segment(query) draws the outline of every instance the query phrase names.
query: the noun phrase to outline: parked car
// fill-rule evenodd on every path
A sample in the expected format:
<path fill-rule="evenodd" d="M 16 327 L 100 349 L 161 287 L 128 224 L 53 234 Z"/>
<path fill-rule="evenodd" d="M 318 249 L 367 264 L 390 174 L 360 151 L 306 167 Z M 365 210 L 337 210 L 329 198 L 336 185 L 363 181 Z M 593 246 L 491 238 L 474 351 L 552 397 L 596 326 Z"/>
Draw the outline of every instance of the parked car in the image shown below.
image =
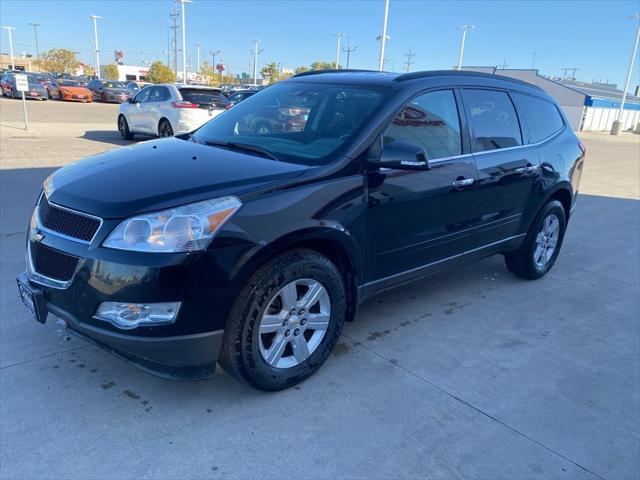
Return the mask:
<path fill-rule="evenodd" d="M 132 81 L 128 83 L 127 83 L 125 88 L 127 92 L 127 98 L 131 98 L 135 96 L 135 94 L 136 94 L 145 87 L 151 84 L 147 82 L 137 81 Z"/>
<path fill-rule="evenodd" d="M 60 79 L 55 82 L 58 89 L 58 94 L 57 98 L 62 101 L 75 101 L 87 103 L 91 103 L 93 100 L 92 92 L 78 81 L 66 79 Z"/>
<path fill-rule="evenodd" d="M 25 98 L 46 101 L 49 97 L 46 87 L 32 74 L 26 74 L 28 79 L 28 91 L 24 91 Z M 22 93 L 17 90 L 15 78 L 16 73 L 10 72 L 3 77 L 1 84 L 3 96 L 9 96 L 13 98 L 22 98 Z"/>
<path fill-rule="evenodd" d="M 256 91 L 252 90 L 243 90 L 231 93 L 228 97 L 232 105 L 234 105 L 257 93 Z"/>
<path fill-rule="evenodd" d="M 166 137 L 181 133 L 192 131 L 230 107 L 229 101 L 224 97 L 219 89 L 214 88 L 180 84 L 160 84 L 146 87 L 127 102 L 120 106 L 117 124 L 122 137 L 130 140 L 136 134 Z"/>
<path fill-rule="evenodd" d="M 127 101 L 127 92 L 123 83 L 118 81 L 94 79 L 88 82 L 87 87 L 93 94 L 93 100 L 96 101 L 112 103 L 123 103 Z"/>
<path fill-rule="evenodd" d="M 495 254 L 504 254 L 507 268 L 517 276 L 531 280 L 544 276 L 556 262 L 576 200 L 586 150 L 553 99 L 538 87 L 506 77 L 457 71 L 398 74 L 347 71 L 305 73 L 271 86 L 190 133 L 107 152 L 57 170 L 45 182 L 32 218 L 27 241 L 27 271 L 17 278 L 22 299 L 37 320 L 44 322 L 49 311 L 65 321 L 68 330 L 159 374 L 173 378 L 205 378 L 213 375 L 216 360 L 233 377 L 265 390 L 280 390 L 303 381 L 321 367 L 338 341 L 344 321 L 352 321 L 359 304 L 379 292 L 435 272 Z M 268 116 L 276 105 L 300 105 L 309 110 L 301 132 L 240 133 L 248 115 Z M 157 86 L 139 92 L 148 96 Z"/>

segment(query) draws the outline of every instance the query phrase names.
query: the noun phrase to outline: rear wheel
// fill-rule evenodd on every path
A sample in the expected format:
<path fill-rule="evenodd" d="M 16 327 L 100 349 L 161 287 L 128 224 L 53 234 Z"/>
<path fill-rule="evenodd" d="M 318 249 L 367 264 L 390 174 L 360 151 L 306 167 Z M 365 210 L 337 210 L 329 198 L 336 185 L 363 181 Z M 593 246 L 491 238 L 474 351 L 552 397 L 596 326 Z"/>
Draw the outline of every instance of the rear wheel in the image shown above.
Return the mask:
<path fill-rule="evenodd" d="M 346 296 L 342 276 L 336 267 L 329 259 L 314 251 L 306 249 L 296 249 L 278 256 L 257 270 L 250 278 L 240 292 L 229 316 L 219 360 L 222 367 L 231 375 L 260 389 L 273 391 L 288 388 L 308 378 L 325 362 L 339 338 L 345 317 L 346 307 Z"/>
<path fill-rule="evenodd" d="M 120 115 L 118 119 L 118 129 L 122 136 L 124 140 L 132 140 L 135 136 L 130 132 L 129 128 L 128 123 L 124 115 Z"/>
<path fill-rule="evenodd" d="M 566 228 L 566 215 L 562 204 L 558 201 L 552 200 L 543 207 L 533 223 L 522 246 L 516 251 L 505 254 L 505 262 L 508 270 L 519 277 L 529 279 L 536 279 L 545 275 L 553 266 L 560 252 Z"/>
<path fill-rule="evenodd" d="M 160 138 L 161 137 L 169 137 L 173 136 L 173 130 L 169 121 L 165 119 L 164 119 L 160 121 L 158 130 Z"/>

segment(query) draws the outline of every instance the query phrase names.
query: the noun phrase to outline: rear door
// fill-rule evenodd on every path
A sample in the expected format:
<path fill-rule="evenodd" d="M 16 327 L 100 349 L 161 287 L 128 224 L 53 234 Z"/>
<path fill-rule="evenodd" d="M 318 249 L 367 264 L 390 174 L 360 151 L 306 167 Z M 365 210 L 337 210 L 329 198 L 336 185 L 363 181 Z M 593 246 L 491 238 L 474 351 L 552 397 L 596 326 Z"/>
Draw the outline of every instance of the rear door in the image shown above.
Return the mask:
<path fill-rule="evenodd" d="M 170 93 L 168 88 L 164 86 L 154 86 L 152 89 L 148 99 L 143 108 L 143 115 L 146 131 L 155 135 L 159 135 L 158 127 L 161 119 L 167 116 L 166 110 L 168 106 L 170 109 Z"/>
<path fill-rule="evenodd" d="M 520 233 L 523 214 L 527 201 L 531 198 L 538 175 L 539 161 L 537 150 L 534 146 L 529 145 L 509 92 L 502 90 L 475 88 L 464 88 L 462 94 L 469 124 L 471 147 L 478 170 L 477 188 L 476 215 L 472 245 L 478 247 L 504 240 Z"/>

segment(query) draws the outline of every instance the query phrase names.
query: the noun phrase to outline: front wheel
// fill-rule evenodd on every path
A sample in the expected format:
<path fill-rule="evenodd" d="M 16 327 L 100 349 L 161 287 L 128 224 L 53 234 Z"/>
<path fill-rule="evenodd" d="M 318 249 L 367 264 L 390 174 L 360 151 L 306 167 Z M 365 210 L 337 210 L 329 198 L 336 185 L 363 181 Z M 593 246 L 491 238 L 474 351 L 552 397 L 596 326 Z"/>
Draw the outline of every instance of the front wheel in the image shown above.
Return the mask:
<path fill-rule="evenodd" d="M 128 123 L 124 115 L 120 115 L 118 119 L 118 129 L 123 139 L 128 140 L 132 140 L 134 137 L 132 133 L 130 132 L 129 128 Z"/>
<path fill-rule="evenodd" d="M 519 277 L 529 279 L 536 279 L 545 275 L 553 266 L 560 252 L 566 228 L 566 215 L 562 204 L 558 201 L 552 200 L 544 206 L 534 221 L 523 244 L 518 250 L 505 254 L 505 262 L 508 270 Z"/>
<path fill-rule="evenodd" d="M 168 120 L 164 119 L 160 122 L 158 129 L 159 135 L 161 137 L 169 137 L 173 136 L 173 130 Z"/>
<path fill-rule="evenodd" d="M 260 389 L 273 391 L 285 389 L 303 381 L 317 371 L 329 356 L 340 336 L 346 312 L 346 295 L 342 276 L 334 264 L 327 258 L 313 250 L 296 249 L 278 256 L 257 270 L 249 279 L 240 292 L 228 319 L 219 361 L 227 373 Z"/>

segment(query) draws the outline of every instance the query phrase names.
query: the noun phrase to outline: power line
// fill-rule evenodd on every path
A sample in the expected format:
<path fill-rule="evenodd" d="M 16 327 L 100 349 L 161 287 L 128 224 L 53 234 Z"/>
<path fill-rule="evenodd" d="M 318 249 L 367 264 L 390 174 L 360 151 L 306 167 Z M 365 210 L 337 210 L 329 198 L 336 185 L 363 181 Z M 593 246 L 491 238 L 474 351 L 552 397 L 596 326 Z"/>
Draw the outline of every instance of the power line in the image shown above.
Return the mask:
<path fill-rule="evenodd" d="M 415 62 L 411 59 L 415 56 L 415 52 L 412 52 L 412 46 L 410 46 L 409 51 L 409 52 L 404 56 L 407 57 L 407 61 L 405 62 L 406 72 L 407 73 L 409 73 L 411 65 Z"/>
<path fill-rule="evenodd" d="M 576 77 L 575 76 L 576 71 L 580 70 L 580 68 L 572 67 L 567 67 L 563 68 L 560 69 L 563 73 L 562 79 L 563 78 L 564 79 L 568 78 L 575 81 Z M 572 72 L 570 77 L 568 73 L 568 72 Z"/>
<path fill-rule="evenodd" d="M 352 47 L 350 46 L 350 42 L 348 37 L 347 43 L 347 47 L 343 47 L 342 50 L 347 53 L 346 62 L 346 66 L 347 70 L 349 68 L 350 56 L 351 53 L 356 51 L 358 47 L 359 46 Z"/>

